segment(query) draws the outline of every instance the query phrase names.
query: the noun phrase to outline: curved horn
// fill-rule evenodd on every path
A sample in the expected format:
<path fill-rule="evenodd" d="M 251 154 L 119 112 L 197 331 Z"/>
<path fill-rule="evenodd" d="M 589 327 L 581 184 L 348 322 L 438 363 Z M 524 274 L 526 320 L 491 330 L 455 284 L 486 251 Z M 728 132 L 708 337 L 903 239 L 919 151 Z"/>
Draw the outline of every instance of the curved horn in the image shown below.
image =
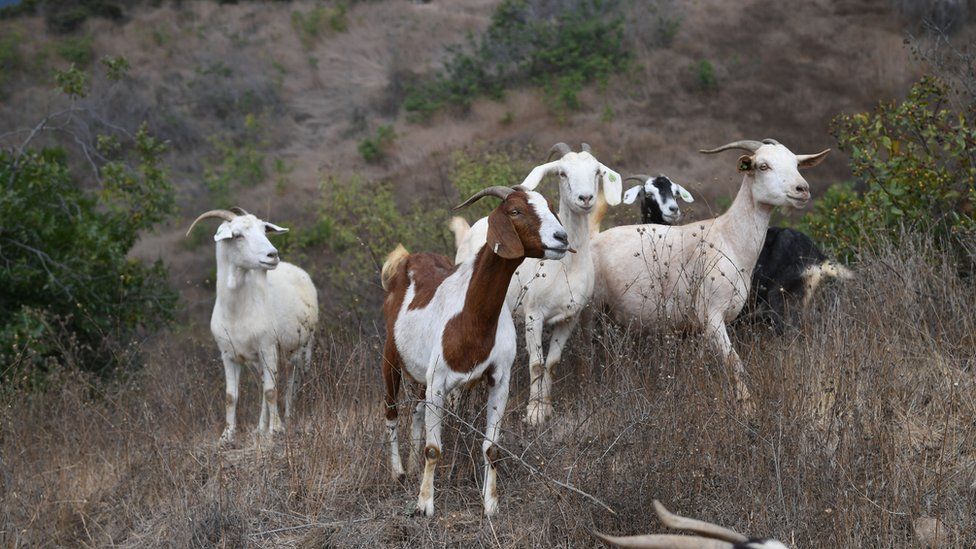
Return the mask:
<path fill-rule="evenodd" d="M 591 148 L 589 144 L 585 142 L 581 142 L 581 150 L 588 153 L 592 153 Z"/>
<path fill-rule="evenodd" d="M 236 206 L 234 207 L 229 208 L 229 210 L 237 215 L 249 215 L 249 213 L 242 208 Z"/>
<path fill-rule="evenodd" d="M 625 178 L 624 181 L 634 180 L 638 180 L 642 183 L 646 183 L 651 177 L 645 174 L 634 174 Z"/>
<path fill-rule="evenodd" d="M 614 536 L 605 535 L 594 531 L 594 535 L 609 544 L 628 549 L 733 549 L 734 544 L 723 541 L 695 536 L 673 535 L 666 534 L 660 535 Z"/>
<path fill-rule="evenodd" d="M 658 500 L 653 500 L 653 506 L 658 516 L 665 525 L 671 528 L 691 531 L 706 537 L 718 540 L 722 540 L 732 544 L 741 543 L 748 541 L 747 537 L 733 530 L 700 520 L 683 517 L 674 514 L 668 511 Z"/>
<path fill-rule="evenodd" d="M 187 231 L 186 236 L 188 237 L 190 233 L 199 221 L 209 218 L 218 218 L 227 221 L 232 221 L 238 214 L 229 210 L 219 209 L 208 211 L 202 214 L 195 219 Z"/>
<path fill-rule="evenodd" d="M 547 163 L 551 159 L 552 155 L 557 152 L 562 156 L 563 156 L 573 151 L 571 149 L 567 144 L 563 142 L 558 142 L 550 148 L 547 158 Z"/>
<path fill-rule="evenodd" d="M 754 154 L 757 149 L 761 147 L 763 143 L 759 141 L 751 140 L 741 140 L 729 143 L 714 149 L 706 150 L 699 150 L 700 153 L 711 154 L 722 152 L 726 150 L 733 149 L 744 150 Z"/>
<path fill-rule="evenodd" d="M 452 210 L 458 210 L 468 206 L 486 196 L 495 196 L 503 200 L 507 198 L 515 189 L 503 186 L 493 186 L 484 189 L 478 192 L 459 205 L 455 206 Z"/>

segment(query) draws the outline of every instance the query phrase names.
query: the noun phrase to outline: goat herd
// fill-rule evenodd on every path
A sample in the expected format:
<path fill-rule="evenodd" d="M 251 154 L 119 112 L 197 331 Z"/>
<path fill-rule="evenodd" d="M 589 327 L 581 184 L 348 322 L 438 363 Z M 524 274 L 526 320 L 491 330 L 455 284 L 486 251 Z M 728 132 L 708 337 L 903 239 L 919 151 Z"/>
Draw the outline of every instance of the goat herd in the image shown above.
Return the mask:
<path fill-rule="evenodd" d="M 454 209 L 460 209 L 488 196 L 500 200 L 496 209 L 471 225 L 457 216 L 449 221 L 457 243 L 456 260 L 432 253 L 409 253 L 400 245 L 388 255 L 381 269 L 386 337 L 382 365 L 392 475 L 400 479 L 423 465 L 417 512 L 430 517 L 434 512 L 434 474 L 442 452 L 441 427 L 454 392 L 484 379 L 488 387 L 485 427 L 483 501 L 486 516 L 497 513 L 496 466 L 500 433 L 517 346 L 513 311 L 523 314 L 531 383 L 526 422 L 539 426 L 554 414 L 552 403 L 553 369 L 587 305 L 601 308 L 620 324 L 701 331 L 732 373 L 735 397 L 746 414 L 752 409 L 744 368 L 728 336 L 727 325 L 750 303 L 766 304 L 775 328 L 782 330 L 787 298 L 806 304 L 823 276 L 849 278 L 850 272 L 826 259 L 807 236 L 791 229 L 768 227 L 775 206 L 803 207 L 810 199 L 809 186 L 798 170 L 818 165 L 830 151 L 798 156 L 773 139 L 736 141 L 702 153 L 743 150 L 736 167 L 744 174 L 740 189 L 728 210 L 715 218 L 672 227 L 682 216 L 675 196 L 692 203 L 691 193 L 665 176 L 622 176 L 597 160 L 584 142 L 579 153 L 558 142 L 549 153 L 560 158 L 535 167 L 519 186 L 485 188 Z M 262 372 L 263 393 L 258 432 L 275 433 L 284 429 L 278 408 L 278 368 L 285 374 L 285 421 L 291 414 L 296 372 L 309 364 L 318 316 L 316 289 L 306 271 L 282 261 L 266 235 L 288 231 L 237 208 L 204 212 L 190 226 L 210 217 L 222 220 L 216 233 L 217 285 L 211 328 L 220 350 L 226 373 L 226 423 L 220 442 L 230 442 L 236 437 L 236 413 L 241 365 L 252 364 Z M 752 540 L 719 526 L 671 515 L 655 501 L 655 507 L 665 524 L 696 532 L 701 536 L 644 536 L 604 539 L 619 545 L 641 547 L 783 547 L 771 540 Z M 416 400 L 412 413 L 410 454 L 405 471 L 399 452 L 397 400 L 405 378 Z M 607 207 L 640 198 L 642 223 L 599 230 Z M 559 215 L 535 189 L 547 175 L 559 176 Z M 542 348 L 545 327 L 552 329 L 547 352 Z M 640 183 L 624 192 L 623 183 L 634 178 Z"/>

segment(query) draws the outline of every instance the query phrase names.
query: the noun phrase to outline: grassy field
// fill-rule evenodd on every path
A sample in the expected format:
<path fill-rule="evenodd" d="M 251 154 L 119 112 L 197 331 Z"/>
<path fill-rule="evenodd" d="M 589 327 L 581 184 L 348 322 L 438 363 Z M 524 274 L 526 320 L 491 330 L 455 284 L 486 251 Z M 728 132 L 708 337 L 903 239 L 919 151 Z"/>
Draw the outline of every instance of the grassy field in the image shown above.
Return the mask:
<path fill-rule="evenodd" d="M 637 533 L 661 530 L 650 505 L 657 498 L 676 511 L 714 521 L 754 535 L 772 535 L 796 547 L 916 547 L 912 524 L 919 517 L 937 517 L 949 528 L 947 547 L 972 547 L 976 541 L 976 385 L 976 287 L 957 277 L 951 265 L 919 238 L 913 246 L 873 253 L 856 267 L 857 280 L 827 289 L 799 330 L 778 338 L 762 326 L 738 325 L 735 338 L 749 371 L 758 413 L 744 418 L 729 401 L 729 379 L 697 337 L 631 332 L 600 322 L 592 337 L 577 337 L 556 381 L 557 418 L 538 431 L 522 423 L 527 396 L 525 357 L 519 358 L 502 440 L 506 451 L 499 478 L 501 512 L 493 521 L 482 518 L 479 483 L 483 389 L 476 389 L 446 427 L 445 458 L 437 479 L 437 515 L 431 520 L 410 516 L 419 481 L 412 477 L 403 485 L 392 479 L 386 457 L 379 370 L 381 336 L 374 329 L 320 334 L 317 358 L 300 391 L 299 415 L 285 437 L 269 442 L 242 436 L 239 447 L 221 450 L 215 444 L 222 425 L 222 379 L 216 351 L 204 328 L 165 335 L 150 343 L 150 367 L 126 382 L 106 383 L 68 373 L 45 392 L 14 401 L 3 411 L 1 469 L 5 496 L 0 504 L 0 542 L 8 546 L 425 546 L 597 546 L 588 532 Z M 247 378 L 241 409 L 244 432 L 257 421 L 257 383 Z"/>

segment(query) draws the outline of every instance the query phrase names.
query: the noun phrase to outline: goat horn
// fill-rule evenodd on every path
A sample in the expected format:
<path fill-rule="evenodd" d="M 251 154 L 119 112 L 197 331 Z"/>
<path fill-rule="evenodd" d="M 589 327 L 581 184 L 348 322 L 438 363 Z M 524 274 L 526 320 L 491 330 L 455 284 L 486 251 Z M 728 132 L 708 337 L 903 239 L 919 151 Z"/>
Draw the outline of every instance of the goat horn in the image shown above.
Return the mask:
<path fill-rule="evenodd" d="M 238 214 L 232 211 L 221 209 L 217 209 L 208 211 L 202 214 L 195 219 L 187 231 L 186 236 L 188 237 L 190 233 L 199 221 L 209 218 L 219 218 L 225 221 L 232 221 Z"/>
<path fill-rule="evenodd" d="M 455 206 L 452 210 L 458 210 L 468 206 L 486 196 L 494 196 L 505 200 L 511 193 L 516 191 L 516 189 L 503 186 L 493 186 L 484 189 L 478 192 L 459 205 Z"/>
<path fill-rule="evenodd" d="M 668 511 L 658 500 L 653 500 L 653 506 L 658 516 L 665 525 L 671 528 L 691 531 L 709 538 L 726 541 L 732 544 L 741 543 L 748 541 L 747 537 L 733 530 L 700 520 L 683 517 L 674 514 Z"/>
<path fill-rule="evenodd" d="M 654 535 L 619 536 L 609 536 L 594 531 L 594 535 L 609 544 L 628 549 L 732 549 L 735 545 L 724 541 L 694 536 L 664 534 Z"/>
<path fill-rule="evenodd" d="M 592 153 L 591 148 L 589 144 L 585 142 L 581 142 L 581 150 L 588 153 Z"/>
<path fill-rule="evenodd" d="M 762 142 L 753 140 L 741 140 L 739 141 L 735 141 L 714 149 L 706 150 L 699 150 L 700 153 L 711 154 L 722 152 L 731 149 L 735 149 L 744 150 L 753 153 L 764 144 Z"/>
<path fill-rule="evenodd" d="M 634 180 L 638 180 L 642 183 L 646 183 L 647 180 L 651 179 L 651 177 L 645 174 L 635 174 L 629 176 L 624 179 L 624 181 Z"/>
<path fill-rule="evenodd" d="M 570 147 L 566 143 L 562 142 L 558 142 L 550 148 L 547 158 L 547 163 L 551 159 L 552 155 L 557 152 L 562 156 L 564 156 L 572 151 Z"/>
<path fill-rule="evenodd" d="M 236 214 L 237 215 L 250 215 L 247 211 L 240 207 L 235 206 L 230 208 L 230 211 Z"/>

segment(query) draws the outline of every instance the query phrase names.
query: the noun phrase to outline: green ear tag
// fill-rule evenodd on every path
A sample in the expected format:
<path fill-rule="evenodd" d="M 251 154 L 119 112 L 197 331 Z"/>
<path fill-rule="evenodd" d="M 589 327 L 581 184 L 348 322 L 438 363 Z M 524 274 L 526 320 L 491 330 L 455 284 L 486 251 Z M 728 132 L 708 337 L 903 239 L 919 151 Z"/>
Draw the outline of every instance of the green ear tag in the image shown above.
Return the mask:
<path fill-rule="evenodd" d="M 611 172 L 608 174 L 608 178 L 610 182 L 616 182 L 617 180 L 617 178 L 615 174 Z"/>
<path fill-rule="evenodd" d="M 687 202 L 691 202 L 694 200 L 689 192 L 682 188 L 679 192 L 681 198 Z"/>

